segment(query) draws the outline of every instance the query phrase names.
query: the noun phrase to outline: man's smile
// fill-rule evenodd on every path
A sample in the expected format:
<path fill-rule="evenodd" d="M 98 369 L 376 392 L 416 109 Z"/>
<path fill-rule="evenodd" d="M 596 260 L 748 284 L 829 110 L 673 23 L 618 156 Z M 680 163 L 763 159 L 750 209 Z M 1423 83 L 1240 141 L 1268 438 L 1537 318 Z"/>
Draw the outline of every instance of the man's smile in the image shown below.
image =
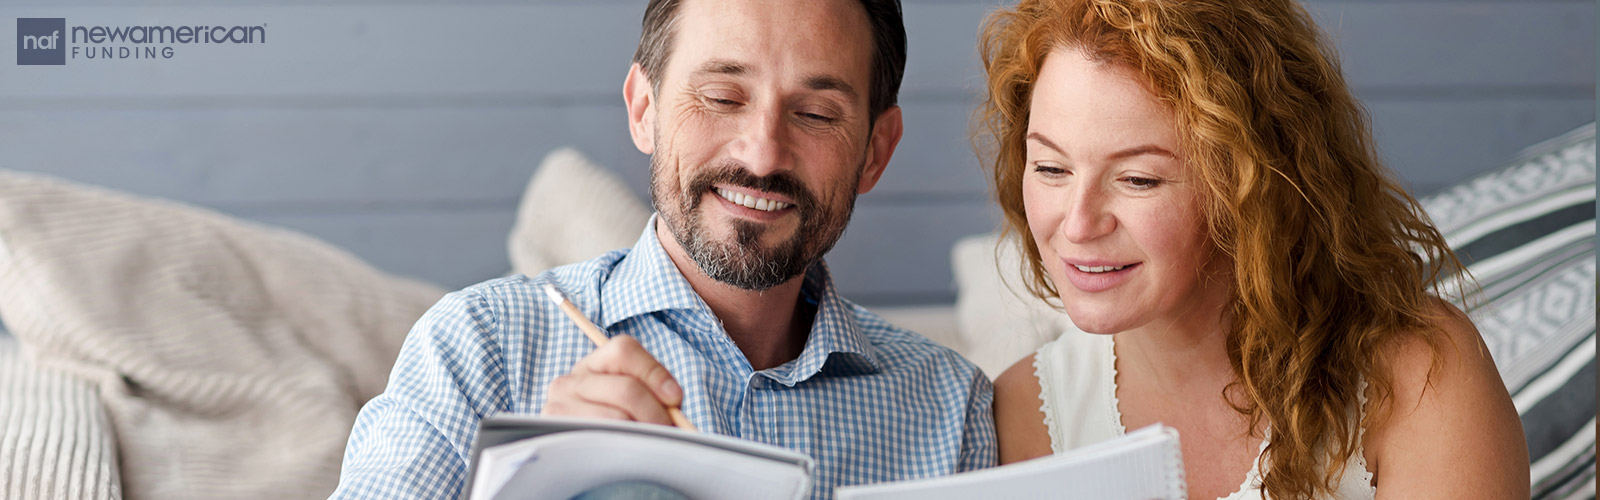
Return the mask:
<path fill-rule="evenodd" d="M 778 211 L 792 206 L 792 204 L 779 201 L 767 198 L 749 195 L 724 188 L 714 188 L 715 192 L 724 199 L 739 205 L 749 208 L 762 211 L 771 212 Z"/>
<path fill-rule="evenodd" d="M 710 187 L 711 192 L 722 201 L 724 206 L 738 216 L 757 220 L 772 221 L 793 211 L 796 206 L 794 201 L 780 195 L 738 186 L 723 184 Z"/>

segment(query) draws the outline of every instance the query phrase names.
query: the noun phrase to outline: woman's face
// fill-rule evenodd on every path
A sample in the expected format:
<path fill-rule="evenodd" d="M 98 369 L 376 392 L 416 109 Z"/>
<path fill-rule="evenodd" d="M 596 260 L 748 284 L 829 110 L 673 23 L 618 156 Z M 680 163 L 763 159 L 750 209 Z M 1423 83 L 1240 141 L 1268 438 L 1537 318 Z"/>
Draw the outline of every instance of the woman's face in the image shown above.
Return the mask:
<path fill-rule="evenodd" d="M 1217 312 L 1226 300 L 1227 284 L 1202 219 L 1200 185 L 1192 179 L 1180 148 L 1173 115 L 1125 67 L 1089 60 L 1081 50 L 1060 48 L 1048 54 L 1033 91 L 1022 190 L 1028 223 L 1044 265 L 1074 323 L 1086 332 L 1117 333 L 1140 328 L 1184 328 L 1206 311 Z"/>

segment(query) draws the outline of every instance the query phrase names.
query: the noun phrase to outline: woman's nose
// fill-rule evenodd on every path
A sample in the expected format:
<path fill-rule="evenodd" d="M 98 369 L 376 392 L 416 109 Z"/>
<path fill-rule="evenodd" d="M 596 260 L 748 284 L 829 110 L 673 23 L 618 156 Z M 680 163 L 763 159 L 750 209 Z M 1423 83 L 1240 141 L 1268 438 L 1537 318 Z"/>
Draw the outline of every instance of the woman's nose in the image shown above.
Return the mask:
<path fill-rule="evenodd" d="M 1109 210 L 1108 199 L 1103 188 L 1084 182 L 1070 190 L 1067 196 L 1066 213 L 1061 224 L 1060 233 L 1072 243 L 1087 243 L 1115 231 L 1116 220 Z"/>

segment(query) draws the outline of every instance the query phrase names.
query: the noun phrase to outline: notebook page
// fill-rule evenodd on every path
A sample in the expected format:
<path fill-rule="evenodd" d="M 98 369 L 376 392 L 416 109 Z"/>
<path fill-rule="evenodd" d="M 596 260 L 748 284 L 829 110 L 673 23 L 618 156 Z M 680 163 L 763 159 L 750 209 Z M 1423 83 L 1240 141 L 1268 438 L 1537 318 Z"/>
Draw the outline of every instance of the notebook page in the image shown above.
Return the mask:
<path fill-rule="evenodd" d="M 1123 500 L 1182 499 L 1187 495 L 1177 431 L 1157 424 L 1129 433 L 1122 437 L 1060 454 L 995 468 L 924 480 L 838 488 L 838 500 L 950 500 L 1019 498 L 1077 500 Z"/>

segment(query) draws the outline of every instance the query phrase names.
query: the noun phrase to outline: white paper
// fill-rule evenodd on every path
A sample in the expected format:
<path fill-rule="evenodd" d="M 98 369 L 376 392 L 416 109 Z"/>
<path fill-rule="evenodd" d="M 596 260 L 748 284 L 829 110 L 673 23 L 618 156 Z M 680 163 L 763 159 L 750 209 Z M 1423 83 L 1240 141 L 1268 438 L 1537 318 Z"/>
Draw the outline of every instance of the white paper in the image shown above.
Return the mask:
<path fill-rule="evenodd" d="M 1172 428 L 1155 424 L 1117 438 L 1060 454 L 989 469 L 923 480 L 837 488 L 837 500 L 961 500 L 984 499 L 1132 500 L 1167 499 L 1180 500 L 1186 498 L 1187 490 L 1177 432 Z"/>
<path fill-rule="evenodd" d="M 567 500 L 589 489 L 621 481 L 647 481 L 675 490 L 690 498 L 709 500 L 797 500 L 810 495 L 809 470 L 795 463 L 769 459 L 721 447 L 670 437 L 601 430 L 577 430 L 556 433 L 486 448 L 480 456 L 471 500 Z"/>

